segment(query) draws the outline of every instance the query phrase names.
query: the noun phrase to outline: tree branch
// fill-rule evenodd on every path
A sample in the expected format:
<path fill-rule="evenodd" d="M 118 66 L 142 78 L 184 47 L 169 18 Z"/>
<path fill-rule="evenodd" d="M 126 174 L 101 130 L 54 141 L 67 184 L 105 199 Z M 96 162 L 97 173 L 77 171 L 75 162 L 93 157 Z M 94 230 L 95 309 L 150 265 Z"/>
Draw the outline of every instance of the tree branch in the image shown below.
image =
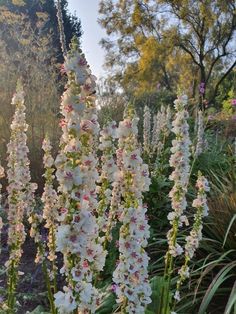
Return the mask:
<path fill-rule="evenodd" d="M 209 103 L 213 102 L 216 96 L 220 85 L 225 79 L 233 69 L 236 65 L 236 59 L 233 64 L 230 67 L 223 75 L 219 80 L 215 86 L 214 91 L 213 97 L 211 98 L 209 102 L 211 102 Z"/>

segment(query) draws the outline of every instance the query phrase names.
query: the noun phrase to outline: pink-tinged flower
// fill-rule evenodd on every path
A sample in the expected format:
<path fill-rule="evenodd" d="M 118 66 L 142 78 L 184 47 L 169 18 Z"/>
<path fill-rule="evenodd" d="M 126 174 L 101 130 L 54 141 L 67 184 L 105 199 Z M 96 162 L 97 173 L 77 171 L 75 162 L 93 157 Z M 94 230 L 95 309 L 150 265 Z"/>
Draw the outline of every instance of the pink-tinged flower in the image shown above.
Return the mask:
<path fill-rule="evenodd" d="M 132 122 L 130 120 L 126 119 L 125 121 L 124 119 L 124 123 L 125 127 L 131 129 L 132 127 Z"/>
<path fill-rule="evenodd" d="M 203 82 L 201 82 L 199 86 L 199 91 L 201 95 L 202 93 L 202 96 L 205 92 L 205 83 Z"/>
<path fill-rule="evenodd" d="M 80 58 L 78 64 L 79 62 L 79 66 L 86 66 L 87 64 L 87 62 L 85 58 Z"/>
<path fill-rule="evenodd" d="M 111 290 L 114 294 L 116 292 L 117 286 L 117 285 L 113 283 L 111 287 Z"/>
<path fill-rule="evenodd" d="M 66 72 L 64 64 L 61 64 L 60 68 L 60 72 L 63 76 Z"/>
<path fill-rule="evenodd" d="M 204 94 L 205 90 L 205 88 L 200 88 L 199 90 L 201 94 Z"/>
<path fill-rule="evenodd" d="M 72 105 L 68 105 L 66 106 L 65 107 L 65 111 L 69 113 L 73 111 L 73 106 Z"/>
<path fill-rule="evenodd" d="M 231 102 L 232 106 L 236 106 L 236 99 L 232 99 Z"/>
<path fill-rule="evenodd" d="M 87 260 L 85 260 L 82 265 L 83 265 L 83 268 L 88 268 L 89 266 L 89 264 Z"/>
<path fill-rule="evenodd" d="M 89 132 L 93 130 L 93 123 L 89 120 L 85 120 L 83 121 L 82 121 L 81 125 L 81 129 L 85 132 Z"/>
<path fill-rule="evenodd" d="M 210 121 L 214 120 L 214 116 L 213 115 L 209 115 L 208 117 L 208 121 L 209 119 Z"/>
<path fill-rule="evenodd" d="M 207 108 L 209 104 L 209 101 L 206 99 L 204 99 L 203 102 L 204 106 Z"/>
<path fill-rule="evenodd" d="M 59 126 L 62 127 L 66 126 L 67 124 L 65 120 L 66 119 L 61 119 L 59 123 Z"/>

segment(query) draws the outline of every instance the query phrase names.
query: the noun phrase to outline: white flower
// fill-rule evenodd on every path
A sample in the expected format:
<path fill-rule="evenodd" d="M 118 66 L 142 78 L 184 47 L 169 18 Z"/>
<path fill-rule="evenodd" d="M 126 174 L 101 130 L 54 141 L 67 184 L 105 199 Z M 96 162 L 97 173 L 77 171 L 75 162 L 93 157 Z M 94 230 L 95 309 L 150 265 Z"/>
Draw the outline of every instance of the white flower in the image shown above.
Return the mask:
<path fill-rule="evenodd" d="M 60 169 L 60 167 L 57 171 L 57 176 L 58 180 L 61 184 L 63 187 L 64 191 L 70 191 L 74 185 L 79 186 L 82 182 L 82 177 L 80 169 L 80 167 L 78 166 L 74 168 L 67 167 Z"/>
<path fill-rule="evenodd" d="M 71 229 L 70 225 L 60 225 L 57 230 L 56 237 L 56 239 L 57 251 L 61 251 L 62 252 L 66 250 L 68 246 L 68 241 L 70 234 Z"/>
<path fill-rule="evenodd" d="M 180 301 L 181 297 L 180 299 L 180 295 L 179 291 L 176 291 L 174 297 L 174 298 L 176 301 Z"/>
<path fill-rule="evenodd" d="M 68 289 L 64 289 L 65 292 L 64 293 L 60 291 L 58 292 L 54 295 L 55 301 L 55 305 L 59 312 L 59 314 L 70 314 L 76 309 L 77 305 L 75 299 L 74 299 L 72 291 L 71 291 Z"/>
<path fill-rule="evenodd" d="M 13 95 L 12 102 L 13 105 L 22 104 L 24 103 L 25 94 L 23 90 L 19 90 Z"/>

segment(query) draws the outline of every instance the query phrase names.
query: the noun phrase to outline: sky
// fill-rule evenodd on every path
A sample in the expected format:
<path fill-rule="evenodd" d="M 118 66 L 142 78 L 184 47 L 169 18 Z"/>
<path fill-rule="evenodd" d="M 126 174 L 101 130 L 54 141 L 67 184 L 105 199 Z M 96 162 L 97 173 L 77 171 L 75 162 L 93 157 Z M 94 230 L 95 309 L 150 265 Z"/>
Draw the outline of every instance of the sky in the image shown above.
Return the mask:
<path fill-rule="evenodd" d="M 105 56 L 104 50 L 100 47 L 99 42 L 102 38 L 106 36 L 105 32 L 100 26 L 97 21 L 98 17 L 98 6 L 99 0 L 68 0 L 69 9 L 73 14 L 75 11 L 81 22 L 83 32 L 82 39 L 82 48 L 84 53 L 93 73 L 97 78 L 101 77 L 105 75 L 105 71 L 102 67 L 104 60 L 104 54 Z"/>

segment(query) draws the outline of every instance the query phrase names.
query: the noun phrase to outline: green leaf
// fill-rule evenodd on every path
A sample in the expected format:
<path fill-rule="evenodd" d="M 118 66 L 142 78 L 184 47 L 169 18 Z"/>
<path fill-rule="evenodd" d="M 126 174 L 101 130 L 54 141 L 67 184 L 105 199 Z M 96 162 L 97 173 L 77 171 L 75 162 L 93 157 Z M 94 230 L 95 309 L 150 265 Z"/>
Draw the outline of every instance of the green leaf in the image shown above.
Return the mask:
<path fill-rule="evenodd" d="M 161 313 L 160 305 L 161 303 L 161 298 L 164 287 L 165 289 L 166 283 L 164 277 L 158 276 L 151 278 L 151 285 L 152 293 L 151 300 L 152 298 L 152 303 L 148 305 L 147 309 L 145 313 L 146 314 L 156 314 Z M 168 295 L 167 298 L 169 299 L 170 295 Z M 167 301 L 169 304 L 169 300 Z"/>
<path fill-rule="evenodd" d="M 231 228 L 233 224 L 236 219 L 236 213 L 232 218 L 227 229 L 224 239 L 222 247 L 224 247 L 225 244 L 229 233 Z"/>
<path fill-rule="evenodd" d="M 234 306 L 234 314 L 236 314 L 236 280 L 235 282 L 232 289 L 226 306 L 224 314 L 230 314 Z"/>
<path fill-rule="evenodd" d="M 205 314 L 206 311 L 210 303 L 216 292 L 222 283 L 226 280 L 232 276 L 233 275 L 227 275 L 235 266 L 236 268 L 236 263 L 234 260 L 232 263 L 228 264 L 220 270 L 221 271 L 217 274 L 208 288 L 200 306 L 200 308 L 198 314 Z"/>
<path fill-rule="evenodd" d="M 97 307 L 96 314 L 104 314 L 113 313 L 113 310 L 116 305 L 116 299 L 115 294 L 111 292 L 107 292 L 107 293 L 102 302 L 100 306 L 98 308 Z"/>
<path fill-rule="evenodd" d="M 50 312 L 46 312 L 44 308 L 42 306 L 38 306 L 31 312 L 28 313 L 31 314 L 50 314 Z"/>

